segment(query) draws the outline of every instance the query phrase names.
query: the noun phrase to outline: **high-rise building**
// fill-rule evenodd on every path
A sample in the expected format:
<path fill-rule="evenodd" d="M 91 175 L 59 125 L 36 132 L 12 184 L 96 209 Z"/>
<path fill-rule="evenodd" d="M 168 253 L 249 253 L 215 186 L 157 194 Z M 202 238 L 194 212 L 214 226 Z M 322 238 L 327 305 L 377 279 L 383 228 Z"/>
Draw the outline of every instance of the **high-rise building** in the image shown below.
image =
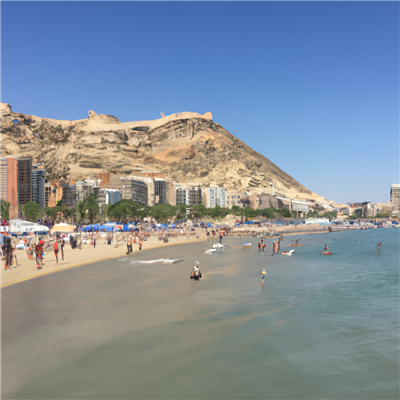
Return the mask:
<path fill-rule="evenodd" d="M 176 190 L 176 204 L 185 204 L 190 206 L 194 206 L 202 203 L 202 190 L 200 185 L 192 185 L 188 184 L 187 186 L 183 186 L 177 185 Z"/>
<path fill-rule="evenodd" d="M 48 207 L 51 196 L 51 183 L 46 181 L 44 189 L 45 191 L 45 207 Z"/>
<path fill-rule="evenodd" d="M 45 168 L 39 164 L 40 165 L 32 165 L 32 201 L 40 205 L 42 210 L 45 206 Z"/>
<path fill-rule="evenodd" d="M 130 199 L 140 204 L 148 205 L 148 189 L 147 184 L 142 181 L 135 180 L 130 177 L 120 177 L 122 183 L 121 190 L 122 199 Z"/>
<path fill-rule="evenodd" d="M 10 202 L 9 217 L 10 219 L 14 219 L 18 218 L 19 205 L 20 206 L 25 204 L 32 200 L 32 157 L 17 157 L 7 156 L 9 157 L 2 158 L 0 164 L 0 171 L 1 175 L 0 182 L 0 190 L 2 199 Z"/>
<path fill-rule="evenodd" d="M 390 191 L 390 201 L 392 204 L 393 210 L 396 211 L 400 209 L 400 184 L 393 184 Z"/>
<path fill-rule="evenodd" d="M 155 198 L 154 200 L 154 204 L 167 204 L 167 183 L 164 179 L 156 177 L 154 179 L 154 194 Z"/>
<path fill-rule="evenodd" d="M 217 206 L 224 207 L 226 203 L 225 198 L 225 188 L 215 187 L 211 187 L 207 188 L 207 196 L 206 207 L 209 208 L 213 208 Z"/>

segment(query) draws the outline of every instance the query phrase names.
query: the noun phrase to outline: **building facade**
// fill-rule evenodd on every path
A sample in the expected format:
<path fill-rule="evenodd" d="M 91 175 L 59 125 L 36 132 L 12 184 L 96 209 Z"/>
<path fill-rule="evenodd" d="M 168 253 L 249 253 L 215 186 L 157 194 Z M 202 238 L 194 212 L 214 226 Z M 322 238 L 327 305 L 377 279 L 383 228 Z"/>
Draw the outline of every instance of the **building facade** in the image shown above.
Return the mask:
<path fill-rule="evenodd" d="M 130 177 L 122 177 L 121 180 L 122 185 L 121 186 L 121 195 L 122 199 L 130 199 L 140 204 L 148 205 L 148 188 L 146 183 L 142 181 L 135 180 Z"/>
<path fill-rule="evenodd" d="M 399 211 L 400 209 L 400 184 L 393 184 L 390 191 L 390 200 L 392 207 L 393 211 Z"/>
<path fill-rule="evenodd" d="M 306 213 L 309 211 L 309 206 L 307 201 L 293 200 L 291 202 L 291 211 L 294 211 Z"/>
<path fill-rule="evenodd" d="M 225 206 L 230 209 L 234 206 L 242 207 L 242 203 L 240 201 L 241 197 L 241 193 L 239 191 L 233 190 L 226 190 L 225 193 Z"/>
<path fill-rule="evenodd" d="M 40 165 L 32 165 L 32 201 L 40 205 L 42 210 L 46 205 L 45 198 L 45 168 L 39 164 Z"/>
<path fill-rule="evenodd" d="M 9 216 L 10 219 L 15 219 L 19 217 L 19 207 L 27 203 L 32 200 L 32 157 L 13 157 L 9 156 L 1 159 L 0 166 L 1 170 L 0 171 L 1 175 L 0 180 L 0 197 L 10 203 Z"/>
<path fill-rule="evenodd" d="M 177 184 L 176 193 L 176 204 L 185 204 L 190 206 L 194 206 L 200 204 L 202 204 L 202 189 L 200 185 L 198 186 L 191 186 L 179 187 Z"/>
<path fill-rule="evenodd" d="M 226 199 L 225 192 L 226 194 L 225 188 L 215 187 L 209 187 L 208 189 L 207 187 L 207 192 L 206 207 L 209 208 L 213 208 L 217 206 L 224 207 L 226 206 Z"/>

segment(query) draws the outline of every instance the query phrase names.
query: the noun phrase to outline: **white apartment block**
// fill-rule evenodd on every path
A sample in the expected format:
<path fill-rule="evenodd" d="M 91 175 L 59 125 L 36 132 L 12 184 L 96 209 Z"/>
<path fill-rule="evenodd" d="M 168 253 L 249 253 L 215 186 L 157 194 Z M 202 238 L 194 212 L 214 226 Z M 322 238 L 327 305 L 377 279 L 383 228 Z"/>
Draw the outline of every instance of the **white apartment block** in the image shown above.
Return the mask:
<path fill-rule="evenodd" d="M 209 208 L 213 208 L 217 206 L 224 207 L 226 206 L 225 189 L 226 188 L 214 187 L 211 187 L 207 188 L 207 194 L 206 207 Z"/>

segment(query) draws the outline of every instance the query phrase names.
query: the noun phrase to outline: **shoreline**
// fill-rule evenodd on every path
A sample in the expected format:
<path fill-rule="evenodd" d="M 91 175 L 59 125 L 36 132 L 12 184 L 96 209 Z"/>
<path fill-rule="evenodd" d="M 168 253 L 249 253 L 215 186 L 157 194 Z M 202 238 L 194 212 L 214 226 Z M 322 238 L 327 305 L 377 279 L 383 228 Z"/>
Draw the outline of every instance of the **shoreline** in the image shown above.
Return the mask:
<path fill-rule="evenodd" d="M 90 245 L 85 245 L 82 250 L 78 249 L 74 250 L 66 247 L 65 251 L 66 257 L 73 255 L 73 261 L 56 263 L 55 257 L 53 252 L 49 251 L 45 254 L 45 259 L 44 269 L 36 270 L 35 261 L 26 258 L 18 262 L 18 266 L 6 272 L 3 265 L 1 267 L 1 289 L 29 280 L 54 273 L 90 264 L 92 264 L 108 260 L 115 259 L 126 256 L 126 246 L 122 246 L 109 248 L 102 243 L 95 249 Z M 196 242 L 209 242 L 208 237 L 204 236 L 188 240 L 186 237 L 177 237 L 176 242 L 160 243 L 155 235 L 148 239 L 143 245 L 149 248 L 137 249 L 130 254 L 136 254 L 140 252 L 146 252 L 155 249 Z M 301 230 L 294 232 L 290 230 L 278 232 L 285 236 L 302 235 L 325 233 L 335 233 L 327 230 L 317 230 L 311 229 L 309 230 Z M 257 238 L 258 237 L 248 233 L 240 235 L 238 231 L 226 237 L 239 237 L 237 236 Z M 89 258 L 87 257 L 90 252 L 96 252 L 100 257 Z M 25 251 L 16 250 L 16 255 L 25 255 Z M 107 253 L 115 253 L 108 257 Z M 78 261 L 79 258 L 85 258 L 85 260 Z M 274 236 L 267 236 L 266 238 L 274 238 Z M 6 275 L 10 273 L 17 276 Z M 51 263 L 47 268 L 46 263 Z M 214 241 L 218 242 L 216 236 Z M 101 257 L 99 253 L 103 253 Z"/>

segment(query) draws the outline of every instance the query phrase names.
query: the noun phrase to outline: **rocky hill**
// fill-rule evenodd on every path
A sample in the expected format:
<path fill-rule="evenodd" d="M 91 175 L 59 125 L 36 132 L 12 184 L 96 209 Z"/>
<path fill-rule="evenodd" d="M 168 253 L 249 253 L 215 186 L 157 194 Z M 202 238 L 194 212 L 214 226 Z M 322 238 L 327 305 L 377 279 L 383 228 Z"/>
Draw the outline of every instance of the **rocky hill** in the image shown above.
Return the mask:
<path fill-rule="evenodd" d="M 279 194 L 292 198 L 325 201 L 325 199 L 310 191 L 262 155 L 258 153 L 213 121 L 211 113 L 201 114 L 186 112 L 171 115 L 152 121 L 120 122 L 117 117 L 90 112 L 87 119 L 71 121 L 49 119 L 13 112 L 8 104 L 1 102 L 1 156 L 13 155 L 32 156 L 35 162 L 44 164 L 50 179 L 63 178 L 78 178 L 99 172 L 108 172 L 128 175 L 145 171 L 161 172 L 166 176 L 179 182 L 199 182 L 207 186 L 212 182 L 229 189 L 249 190 L 268 193 L 272 187 Z"/>

